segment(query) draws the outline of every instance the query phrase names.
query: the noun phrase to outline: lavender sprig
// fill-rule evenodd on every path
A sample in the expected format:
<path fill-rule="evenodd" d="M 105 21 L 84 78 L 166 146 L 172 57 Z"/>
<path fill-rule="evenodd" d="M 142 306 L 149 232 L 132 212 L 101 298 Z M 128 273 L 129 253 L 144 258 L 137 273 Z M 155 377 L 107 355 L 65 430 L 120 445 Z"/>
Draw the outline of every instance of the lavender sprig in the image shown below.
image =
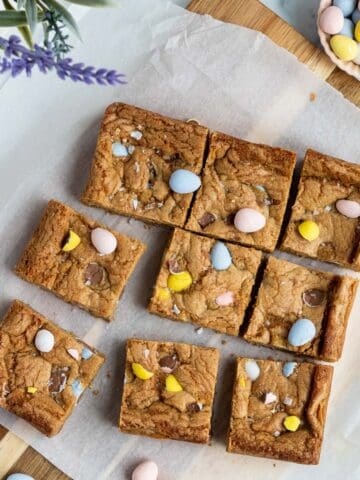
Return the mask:
<path fill-rule="evenodd" d="M 13 35 L 8 39 L 0 37 L 0 49 L 4 49 L 4 57 L 0 58 L 0 73 L 10 72 L 13 78 L 24 72 L 30 77 L 35 66 L 44 74 L 54 70 L 61 79 L 70 79 L 76 82 L 82 82 L 86 84 L 112 85 L 121 84 L 126 84 L 125 75 L 117 72 L 114 70 L 109 70 L 104 68 L 96 69 L 92 66 L 86 66 L 82 63 L 74 63 L 71 58 L 58 59 L 52 50 L 35 45 L 33 51 L 23 46 L 19 37 Z"/>

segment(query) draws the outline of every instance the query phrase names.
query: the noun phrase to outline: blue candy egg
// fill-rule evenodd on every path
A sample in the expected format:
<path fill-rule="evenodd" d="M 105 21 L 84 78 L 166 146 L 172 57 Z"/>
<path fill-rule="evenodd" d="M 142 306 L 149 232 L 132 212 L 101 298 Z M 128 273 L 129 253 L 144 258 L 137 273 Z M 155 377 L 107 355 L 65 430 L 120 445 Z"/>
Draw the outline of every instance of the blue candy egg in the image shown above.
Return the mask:
<path fill-rule="evenodd" d="M 283 366 L 282 372 L 285 377 L 287 377 L 291 376 L 295 369 L 297 365 L 297 363 L 295 362 L 286 362 Z"/>
<path fill-rule="evenodd" d="M 345 18 L 344 21 L 344 25 L 342 29 L 338 34 L 346 36 L 352 39 L 354 38 L 354 28 L 355 28 L 353 23 L 351 19 Z"/>
<path fill-rule="evenodd" d="M 353 23 L 356 25 L 359 20 L 360 22 L 360 9 L 355 9 L 353 13 L 351 18 L 352 18 Z"/>
<path fill-rule="evenodd" d="M 14 473 L 7 477 L 7 480 L 34 480 L 33 477 L 30 476 L 25 474 L 19 473 Z"/>
<path fill-rule="evenodd" d="M 84 390 L 84 388 L 79 380 L 75 380 L 71 386 L 72 387 L 73 395 L 77 398 L 79 398 Z"/>
<path fill-rule="evenodd" d="M 119 142 L 114 142 L 112 145 L 112 154 L 117 157 L 124 157 L 128 156 L 128 151 L 126 146 Z"/>
<path fill-rule="evenodd" d="M 232 263 L 232 258 L 229 250 L 223 242 L 217 241 L 214 245 L 211 251 L 211 261 L 212 265 L 215 270 L 227 270 Z"/>
<path fill-rule="evenodd" d="M 304 318 L 296 321 L 292 326 L 289 332 L 288 337 L 288 343 L 294 347 L 298 347 L 304 345 L 309 342 L 315 337 L 316 333 L 316 329 L 312 321 L 308 319 Z"/>
<path fill-rule="evenodd" d="M 199 189 L 201 185 L 201 181 L 199 176 L 188 170 L 184 169 L 178 169 L 171 174 L 169 181 L 169 185 L 172 191 L 176 193 L 182 194 L 186 194 L 194 192 Z"/>
<path fill-rule="evenodd" d="M 350 16 L 356 8 L 357 0 L 334 0 L 332 5 L 339 7 L 343 13 L 344 17 Z"/>
<path fill-rule="evenodd" d="M 81 355 L 83 359 L 87 360 L 92 357 L 93 353 L 91 350 L 86 347 L 84 347 L 82 351 Z"/>

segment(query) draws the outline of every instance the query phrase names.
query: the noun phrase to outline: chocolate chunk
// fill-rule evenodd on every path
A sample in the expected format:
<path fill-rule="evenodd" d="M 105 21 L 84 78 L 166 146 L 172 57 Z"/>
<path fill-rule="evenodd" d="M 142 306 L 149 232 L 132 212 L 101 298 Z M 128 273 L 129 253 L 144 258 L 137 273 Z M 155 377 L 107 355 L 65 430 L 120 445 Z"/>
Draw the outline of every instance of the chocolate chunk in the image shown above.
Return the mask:
<path fill-rule="evenodd" d="M 177 259 L 173 258 L 169 260 L 168 263 L 170 273 L 180 273 L 181 271 L 181 269 L 178 263 Z"/>
<path fill-rule="evenodd" d="M 280 200 L 269 197 L 266 197 L 263 202 L 264 204 L 264 205 L 268 206 L 275 205 L 273 206 L 280 205 L 281 201 Z"/>
<path fill-rule="evenodd" d="M 224 222 L 228 225 L 234 225 L 234 221 L 236 213 L 231 213 L 233 214 L 229 214 L 225 219 Z"/>
<path fill-rule="evenodd" d="M 206 212 L 198 221 L 199 224 L 201 228 L 204 228 L 215 221 L 216 219 L 216 218 L 213 214 Z"/>
<path fill-rule="evenodd" d="M 160 368 L 166 373 L 170 373 L 173 372 L 177 365 L 177 357 L 174 353 L 174 355 L 169 355 L 162 357 L 159 361 Z"/>
<path fill-rule="evenodd" d="M 68 372 L 69 368 L 67 367 L 56 367 L 52 369 L 50 378 L 48 382 L 49 390 L 49 391 L 52 395 L 56 395 L 60 393 L 64 390 L 67 380 L 68 376 Z"/>
<path fill-rule="evenodd" d="M 318 289 L 310 289 L 302 293 L 302 299 L 305 305 L 309 306 L 310 307 L 317 307 L 321 305 L 325 300 L 326 296 L 326 292 L 322 290 Z"/>
<path fill-rule="evenodd" d="M 89 263 L 86 268 L 84 274 L 85 280 L 85 284 L 91 286 L 96 286 L 101 284 L 104 278 L 105 270 L 103 267 L 96 263 Z"/>
<path fill-rule="evenodd" d="M 177 152 L 173 154 L 170 157 L 170 161 L 176 162 L 180 160 L 181 160 L 182 157 L 181 157 L 180 153 Z"/>
<path fill-rule="evenodd" d="M 163 154 L 163 151 L 159 148 L 155 148 L 154 153 L 160 156 L 164 155 Z"/>
<path fill-rule="evenodd" d="M 197 402 L 193 402 L 188 404 L 187 404 L 186 408 L 189 413 L 196 413 L 200 411 L 201 410 L 199 404 Z"/>

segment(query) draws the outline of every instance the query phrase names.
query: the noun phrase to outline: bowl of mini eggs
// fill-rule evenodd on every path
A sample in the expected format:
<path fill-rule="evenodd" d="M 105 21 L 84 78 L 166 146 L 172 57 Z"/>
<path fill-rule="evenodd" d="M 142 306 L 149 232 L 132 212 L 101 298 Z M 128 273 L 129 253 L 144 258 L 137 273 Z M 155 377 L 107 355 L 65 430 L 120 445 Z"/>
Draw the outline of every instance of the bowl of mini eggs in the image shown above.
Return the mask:
<path fill-rule="evenodd" d="M 360 80 L 360 0 L 321 0 L 318 13 L 318 32 L 321 43 L 326 53 L 335 64 L 341 69 Z"/>

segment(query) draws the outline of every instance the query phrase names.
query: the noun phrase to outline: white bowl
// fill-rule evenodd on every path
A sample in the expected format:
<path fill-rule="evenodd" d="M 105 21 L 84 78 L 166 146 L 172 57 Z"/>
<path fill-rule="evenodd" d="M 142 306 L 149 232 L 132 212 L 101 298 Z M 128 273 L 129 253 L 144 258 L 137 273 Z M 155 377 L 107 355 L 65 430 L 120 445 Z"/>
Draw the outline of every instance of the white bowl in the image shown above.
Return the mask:
<path fill-rule="evenodd" d="M 325 33 L 320 29 L 319 24 L 319 19 L 322 12 L 328 7 L 332 5 L 332 0 L 321 0 L 319 5 L 317 25 L 319 38 L 325 52 L 335 65 L 337 65 L 340 69 L 360 80 L 360 65 L 355 64 L 354 62 L 341 60 L 335 55 L 330 46 L 330 41 L 331 35 Z"/>

